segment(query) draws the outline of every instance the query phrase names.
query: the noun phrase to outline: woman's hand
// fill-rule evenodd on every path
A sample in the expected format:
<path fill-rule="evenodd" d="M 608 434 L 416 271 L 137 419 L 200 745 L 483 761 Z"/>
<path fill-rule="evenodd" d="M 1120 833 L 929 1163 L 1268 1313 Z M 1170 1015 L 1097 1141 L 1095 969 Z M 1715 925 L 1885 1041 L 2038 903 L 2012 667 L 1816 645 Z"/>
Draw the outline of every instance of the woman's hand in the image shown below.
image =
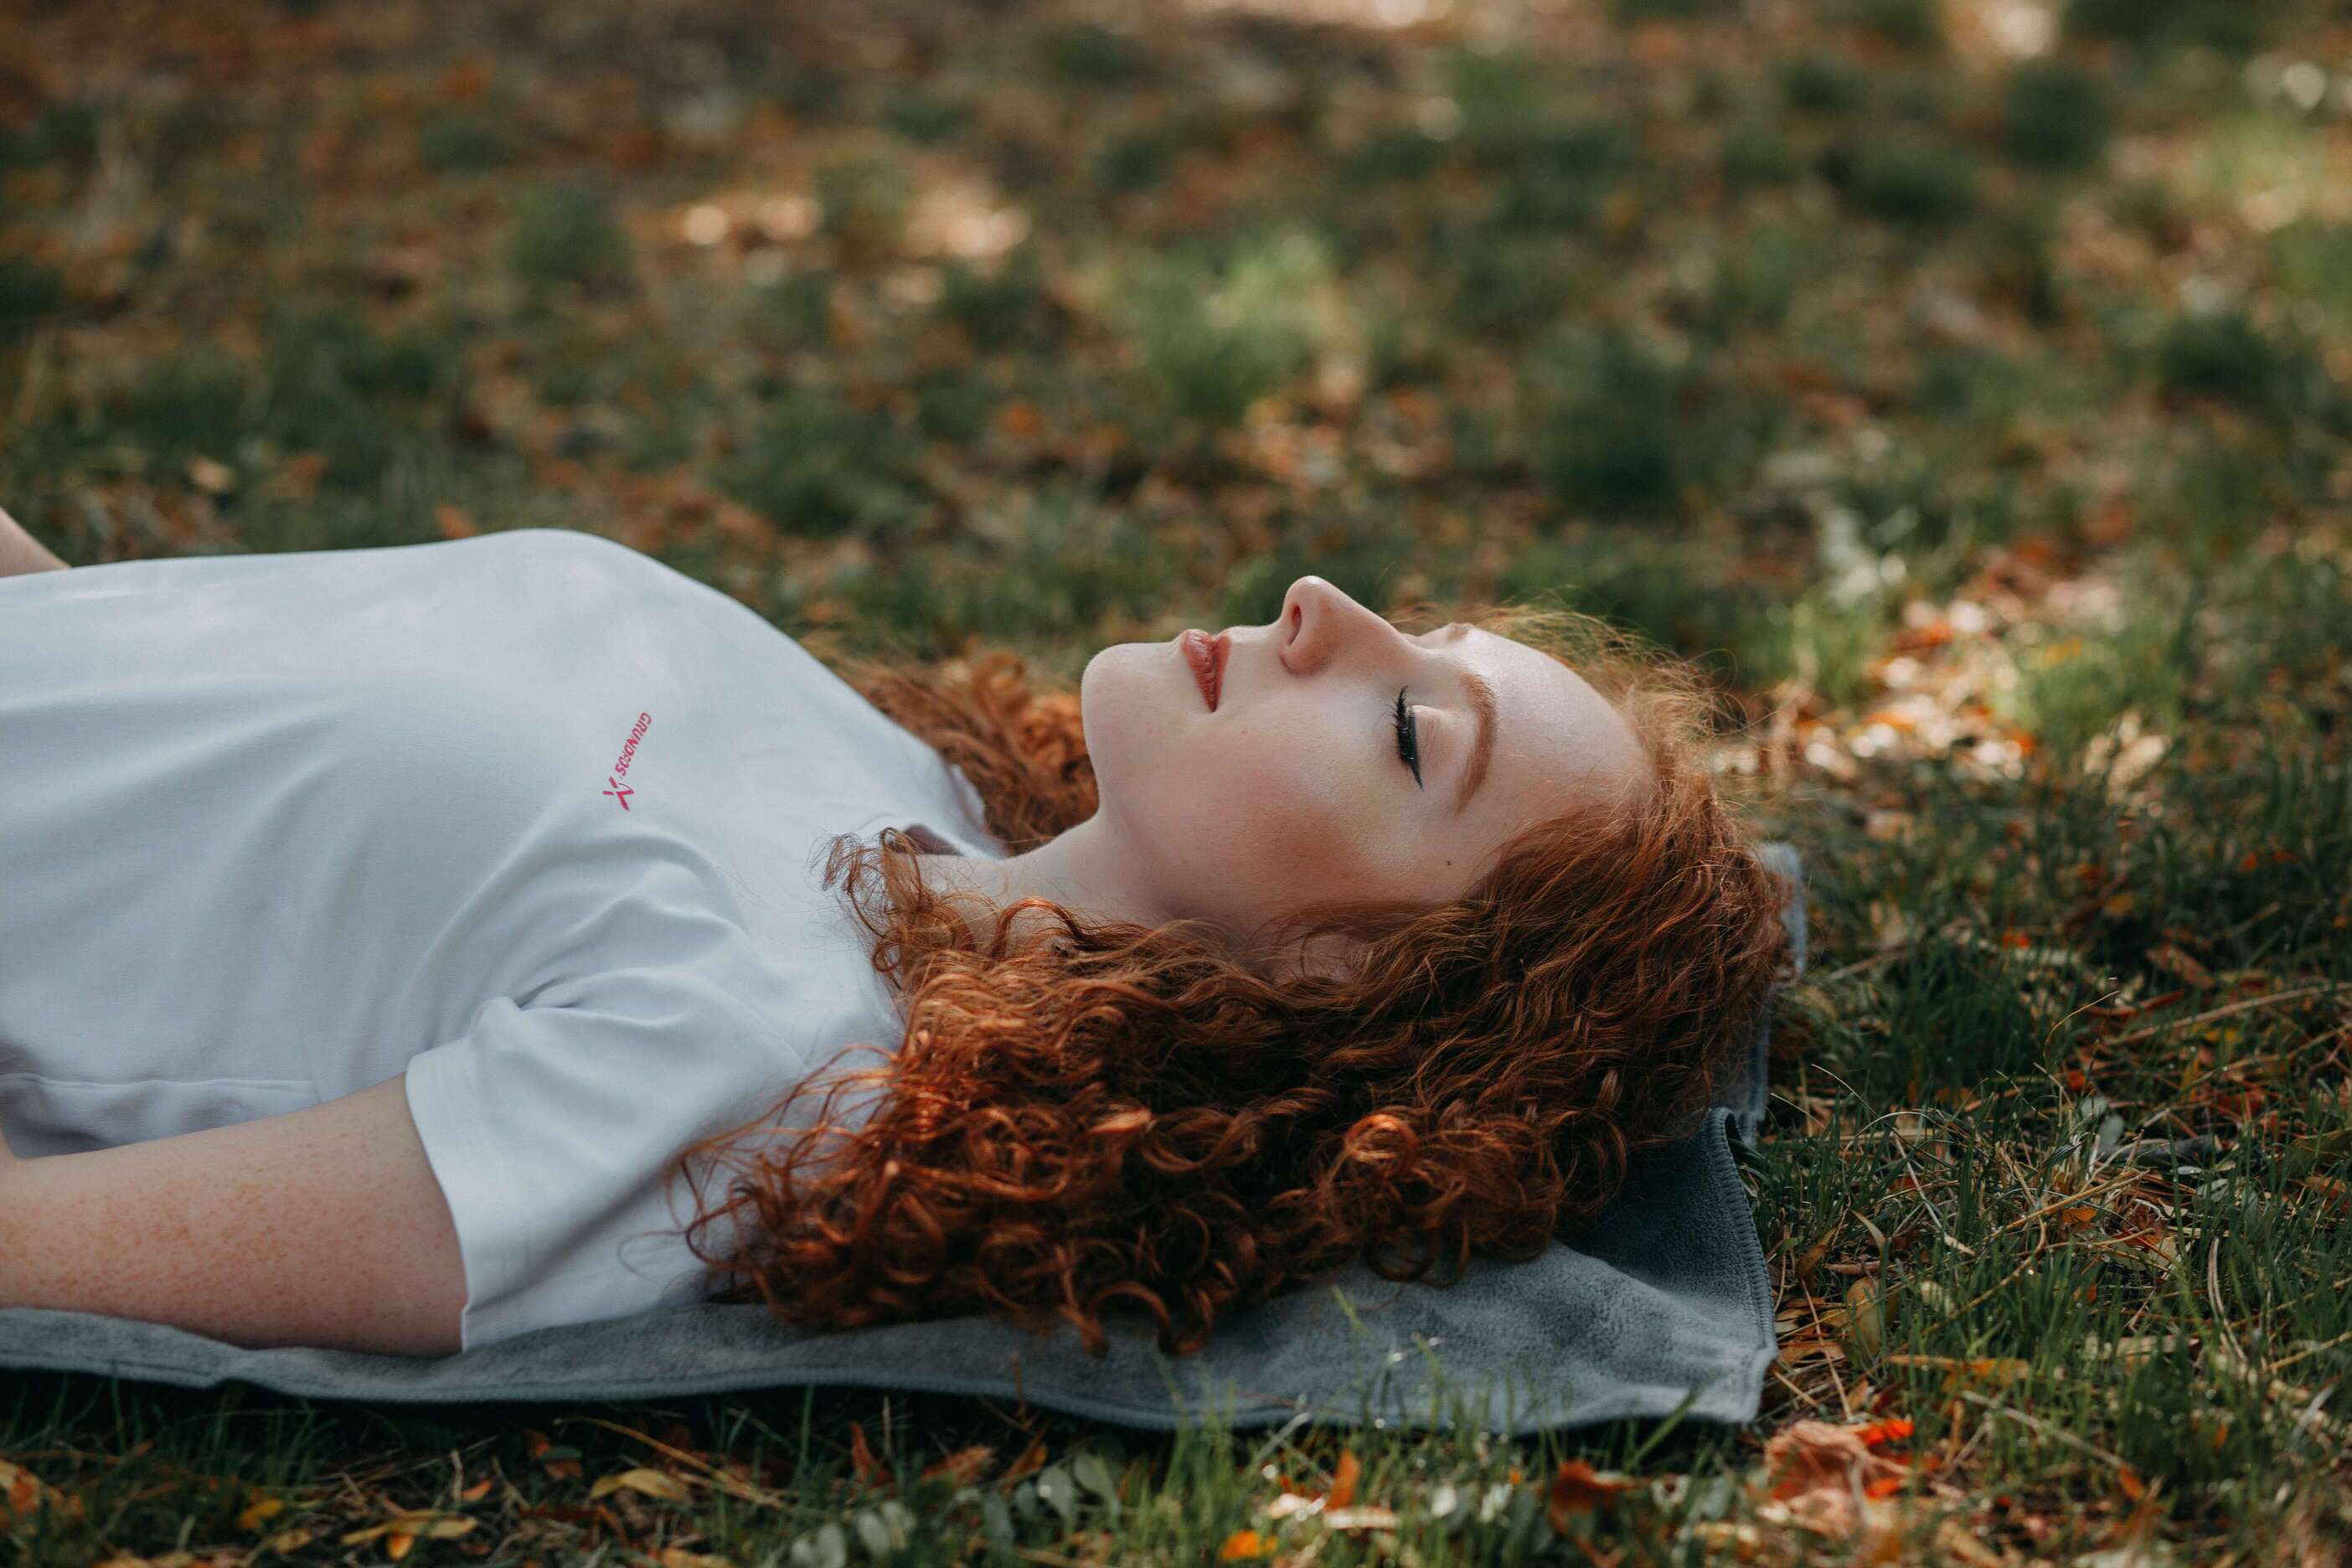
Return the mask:
<path fill-rule="evenodd" d="M 4 509 L 0 507 L 0 577 L 45 571 L 69 569 L 68 565 L 31 537 Z"/>

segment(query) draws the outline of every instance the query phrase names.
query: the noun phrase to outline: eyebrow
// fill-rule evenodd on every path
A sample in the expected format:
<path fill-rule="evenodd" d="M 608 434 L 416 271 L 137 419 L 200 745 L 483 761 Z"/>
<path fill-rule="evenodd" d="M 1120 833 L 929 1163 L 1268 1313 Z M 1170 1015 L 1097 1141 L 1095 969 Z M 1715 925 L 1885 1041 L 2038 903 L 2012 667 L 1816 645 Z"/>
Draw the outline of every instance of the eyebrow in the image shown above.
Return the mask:
<path fill-rule="evenodd" d="M 1498 706 L 1492 686 L 1475 670 L 1466 668 L 1461 673 L 1477 724 L 1461 789 L 1450 813 L 1458 816 L 1481 786 L 1488 771 L 1496 736 Z M 1457 622 L 1445 628 L 1444 642 L 1454 642 L 1468 632 L 1469 624 Z"/>
<path fill-rule="evenodd" d="M 1495 742 L 1497 705 L 1491 686 L 1475 671 L 1465 669 L 1463 678 L 1476 721 L 1475 732 L 1460 794 L 1450 811 L 1459 816 L 1482 784 L 1487 773 Z"/>

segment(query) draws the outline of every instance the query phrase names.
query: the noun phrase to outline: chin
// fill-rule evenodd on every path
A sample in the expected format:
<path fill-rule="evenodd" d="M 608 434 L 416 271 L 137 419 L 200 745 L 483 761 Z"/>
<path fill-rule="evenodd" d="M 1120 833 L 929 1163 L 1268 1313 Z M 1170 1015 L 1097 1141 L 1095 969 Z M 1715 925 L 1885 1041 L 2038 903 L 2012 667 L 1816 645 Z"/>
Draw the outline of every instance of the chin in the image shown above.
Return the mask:
<path fill-rule="evenodd" d="M 1188 698 L 1198 705 L 1197 691 L 1188 679 L 1181 689 L 1157 664 L 1168 656 L 1164 644 L 1127 643 L 1104 647 L 1088 661 L 1079 680 L 1081 730 L 1102 796 L 1129 798 L 1162 770 L 1181 764 L 1171 729 L 1181 711 L 1173 708 L 1173 700 Z"/>
<path fill-rule="evenodd" d="M 1132 702 L 1133 693 L 1123 689 L 1127 684 L 1118 667 L 1122 658 L 1121 649 L 1133 645 L 1116 645 L 1100 649 L 1083 668 L 1078 686 L 1081 731 L 1090 760 L 1100 782 L 1107 761 L 1114 768 L 1123 742 L 1118 714 Z"/>

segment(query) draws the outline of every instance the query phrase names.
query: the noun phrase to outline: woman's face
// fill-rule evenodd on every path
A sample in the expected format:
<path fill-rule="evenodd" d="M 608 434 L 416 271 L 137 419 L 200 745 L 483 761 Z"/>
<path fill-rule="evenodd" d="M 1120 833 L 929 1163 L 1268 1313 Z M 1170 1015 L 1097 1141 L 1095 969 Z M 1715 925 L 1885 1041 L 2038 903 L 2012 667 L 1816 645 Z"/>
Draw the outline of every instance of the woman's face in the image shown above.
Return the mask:
<path fill-rule="evenodd" d="M 1391 897 L 1437 902 L 1464 895 L 1505 841 L 1531 822 L 1638 785 L 1650 768 L 1620 713 L 1571 669 L 1542 651 L 1463 623 L 1409 636 L 1319 576 L 1293 584 L 1274 625 L 1234 627 L 1213 711 L 1178 638 L 1104 647 L 1085 668 L 1080 689 L 1084 731 L 1099 789 L 1098 824 L 1136 891 L 1177 917 L 1211 919 L 1240 941 L 1296 909 L 1325 900 Z M 1401 753 L 1395 707 L 1402 689 L 1419 776 Z"/>

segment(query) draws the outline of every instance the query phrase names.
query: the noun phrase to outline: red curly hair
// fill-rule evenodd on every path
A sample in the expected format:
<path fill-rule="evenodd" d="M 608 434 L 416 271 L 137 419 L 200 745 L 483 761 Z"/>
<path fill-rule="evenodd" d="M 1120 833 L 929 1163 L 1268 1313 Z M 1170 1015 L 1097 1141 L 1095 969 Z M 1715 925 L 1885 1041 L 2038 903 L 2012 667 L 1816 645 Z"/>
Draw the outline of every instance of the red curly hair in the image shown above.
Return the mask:
<path fill-rule="evenodd" d="M 1150 1315 L 1164 1352 L 1191 1355 L 1217 1321 L 1360 1257 L 1386 1279 L 1423 1279 L 1444 1259 L 1452 1284 L 1474 1253 L 1528 1260 L 1610 1204 L 1635 1152 L 1685 1135 L 1738 1057 L 1787 961 L 1780 881 L 1761 861 L 1698 757 L 1710 707 L 1696 672 L 1582 615 L 1522 604 L 1465 618 L 1568 661 L 1626 717 L 1654 767 L 1652 788 L 1609 811 L 1571 810 L 1519 832 L 1468 895 L 1449 903 L 1356 903 L 1300 911 L 1278 929 L 1302 942 L 1336 931 L 1353 943 L 1349 970 L 1275 981 L 1171 929 L 1102 921 L 1035 899 L 970 920 L 925 885 L 906 833 L 835 839 L 824 874 L 875 940 L 871 960 L 903 998 L 904 1038 L 877 1051 L 885 1065 L 833 1079 L 814 1072 L 760 1118 L 689 1147 L 672 1177 L 750 1133 L 773 1136 L 794 1101 L 825 1085 L 820 1117 L 782 1149 L 753 1152 L 719 1206 L 697 1205 L 686 1245 L 729 1284 L 714 1300 L 762 1301 L 784 1323 L 829 1330 L 990 1311 L 1032 1331 L 1069 1321 L 1091 1355 L 1108 1352 L 1102 1310 L 1122 1304 Z M 1022 661 L 1002 652 L 924 671 L 875 659 L 827 660 L 874 704 L 961 768 L 985 802 L 989 830 L 1016 854 L 1089 817 L 1097 803 L 1075 691 L 1032 694 Z M 835 1122 L 835 1097 L 860 1085 L 881 1089 L 866 1117 Z M 724 1216 L 750 1239 L 724 1257 L 705 1250 L 704 1229 Z"/>

